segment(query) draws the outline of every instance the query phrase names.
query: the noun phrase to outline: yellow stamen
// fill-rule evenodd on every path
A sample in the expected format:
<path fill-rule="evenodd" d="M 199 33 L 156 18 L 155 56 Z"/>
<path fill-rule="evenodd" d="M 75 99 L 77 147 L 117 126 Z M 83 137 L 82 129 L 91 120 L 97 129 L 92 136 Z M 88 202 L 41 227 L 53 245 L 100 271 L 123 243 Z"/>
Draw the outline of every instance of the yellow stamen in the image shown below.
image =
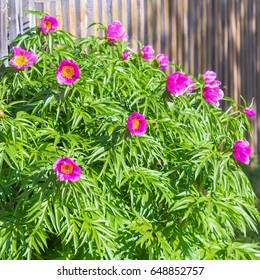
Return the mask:
<path fill-rule="evenodd" d="M 74 67 L 67 65 L 63 67 L 61 73 L 61 74 L 64 78 L 71 79 L 74 75 L 75 72 Z"/>
<path fill-rule="evenodd" d="M 62 163 L 61 166 L 61 172 L 64 174 L 70 174 L 72 173 L 74 168 L 73 165 L 74 164 L 68 163 Z"/>
<path fill-rule="evenodd" d="M 140 125 L 140 120 L 136 118 L 135 117 L 132 121 L 133 125 L 133 129 L 138 129 Z"/>
<path fill-rule="evenodd" d="M 21 55 L 17 55 L 19 56 L 16 56 L 14 60 L 15 64 L 19 66 L 23 66 L 28 64 L 28 60 L 25 56 Z"/>
<path fill-rule="evenodd" d="M 43 24 L 44 28 L 47 28 L 45 29 L 50 30 L 52 26 L 52 22 L 48 20 L 45 20 Z"/>

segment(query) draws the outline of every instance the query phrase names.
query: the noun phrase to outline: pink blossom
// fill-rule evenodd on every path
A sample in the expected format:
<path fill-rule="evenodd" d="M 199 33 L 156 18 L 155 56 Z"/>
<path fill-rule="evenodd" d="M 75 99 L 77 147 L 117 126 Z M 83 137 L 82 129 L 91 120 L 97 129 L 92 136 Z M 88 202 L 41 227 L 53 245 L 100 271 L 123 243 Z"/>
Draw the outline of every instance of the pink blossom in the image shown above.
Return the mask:
<path fill-rule="evenodd" d="M 221 100 L 222 99 L 224 95 L 223 91 L 219 88 L 218 83 L 213 83 L 210 85 L 206 85 L 203 90 L 203 95 L 206 101 L 210 104 L 216 104 L 214 105 L 219 106 L 219 100 Z"/>
<path fill-rule="evenodd" d="M 218 80 L 216 80 L 217 74 L 215 72 L 211 71 L 206 71 L 203 75 L 205 85 L 207 86 L 208 85 L 216 87 L 217 86 L 219 87 L 221 84 L 222 83 Z"/>
<path fill-rule="evenodd" d="M 204 80 L 205 86 L 203 90 L 203 95 L 206 101 L 210 104 L 214 104 L 217 106 L 219 106 L 219 100 L 223 98 L 224 94 L 222 90 L 219 88 L 221 84 L 222 83 L 218 80 L 216 80 L 216 78 L 217 74 L 215 72 L 211 71 L 206 71 L 203 76 Z"/>
<path fill-rule="evenodd" d="M 65 158 L 58 158 L 56 162 L 53 165 L 53 170 L 56 171 L 58 179 L 59 180 L 63 181 L 66 180 L 73 181 L 77 181 L 79 180 L 82 173 L 82 170 L 78 167 L 76 163 L 68 157 L 63 157 Z"/>
<path fill-rule="evenodd" d="M 206 86 L 216 87 L 220 87 L 221 85 L 221 81 L 217 80 L 213 80 L 215 81 L 211 81 L 210 83 L 206 83 Z"/>
<path fill-rule="evenodd" d="M 194 86 L 190 86 L 193 84 L 193 80 L 187 76 L 180 72 L 175 72 L 167 77 L 167 82 L 166 80 L 167 85 L 167 89 L 173 94 L 178 97 L 179 96 L 184 94 L 186 92 L 184 91 L 191 92 L 196 87 Z"/>
<path fill-rule="evenodd" d="M 123 26 L 122 25 L 120 21 L 114 21 L 109 25 L 108 26 L 106 31 L 106 35 L 109 41 L 112 42 L 116 43 L 116 39 L 117 40 L 127 41 L 128 37 Z"/>
<path fill-rule="evenodd" d="M 208 84 L 212 82 L 216 79 L 217 75 L 215 72 L 211 71 L 207 70 L 209 71 L 206 71 L 203 75 L 205 84 Z"/>
<path fill-rule="evenodd" d="M 245 108 L 244 113 L 249 117 L 255 117 L 256 115 L 256 113 L 253 109 L 249 108 Z"/>
<path fill-rule="evenodd" d="M 136 112 L 134 112 L 128 117 L 127 122 L 127 126 L 129 130 L 132 135 L 141 136 L 146 132 L 146 125 L 147 123 L 145 118 L 143 115 Z"/>
<path fill-rule="evenodd" d="M 154 51 L 152 47 L 153 46 L 147 45 L 145 46 L 141 49 L 142 57 L 145 59 L 150 59 L 154 57 Z"/>
<path fill-rule="evenodd" d="M 122 56 L 123 60 L 127 60 L 129 56 L 129 53 L 124 51 L 123 53 L 122 51 Z"/>
<path fill-rule="evenodd" d="M 80 76 L 80 70 L 78 66 L 72 59 L 69 61 L 65 59 L 63 59 L 58 67 L 57 71 L 56 72 L 56 77 L 59 84 L 71 84 L 75 82 Z"/>
<path fill-rule="evenodd" d="M 233 150 L 233 155 L 235 159 L 245 164 L 249 164 L 250 159 L 249 158 L 251 153 L 251 149 L 248 141 L 238 140 L 237 140 L 234 145 Z"/>
<path fill-rule="evenodd" d="M 51 16 L 45 16 L 41 19 L 40 23 L 40 27 L 43 33 L 46 34 L 52 32 L 56 30 L 58 26 L 58 22 L 56 18 Z"/>
<path fill-rule="evenodd" d="M 35 52 L 30 52 L 23 49 L 17 47 L 13 47 L 14 52 L 14 56 L 11 58 L 10 63 L 12 66 L 18 69 L 28 68 L 36 62 L 38 58 L 37 54 L 33 53 Z"/>
<path fill-rule="evenodd" d="M 159 64 L 160 68 L 164 69 L 167 68 L 168 68 L 168 64 L 169 60 L 167 56 L 164 54 L 157 54 L 156 57 L 159 61 Z"/>

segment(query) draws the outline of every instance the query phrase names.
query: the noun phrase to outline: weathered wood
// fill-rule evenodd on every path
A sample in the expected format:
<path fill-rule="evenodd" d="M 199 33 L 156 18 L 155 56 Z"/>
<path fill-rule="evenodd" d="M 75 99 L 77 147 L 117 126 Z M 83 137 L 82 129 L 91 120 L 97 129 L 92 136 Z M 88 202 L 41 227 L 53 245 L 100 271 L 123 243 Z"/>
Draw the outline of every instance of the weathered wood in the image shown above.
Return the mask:
<path fill-rule="evenodd" d="M 260 148 L 260 132 L 259 134 L 260 128 L 260 95 L 259 97 L 260 81 L 259 77 L 260 69 L 260 20 L 257 20 L 256 23 L 256 53 L 254 54 L 255 56 L 256 70 L 255 76 L 256 74 L 256 88 L 255 101 L 255 105 L 254 109 L 255 109 L 257 114 L 256 117 L 256 123 L 253 137 L 256 138 L 257 143 L 256 144 L 257 152 L 259 152 Z M 256 1 L 256 15 L 259 15 L 260 13 L 260 2 L 258 1 Z"/>
<path fill-rule="evenodd" d="M 19 0 L 14 0 L 12 1 L 8 1 L 8 5 L 9 11 L 8 10 L 10 24 L 9 27 L 9 39 L 12 40 L 19 34 L 20 34 L 19 21 Z"/>
<path fill-rule="evenodd" d="M 7 4 L 7 0 L 3 1 L 0 1 L 0 9 L 1 13 L 0 22 L 0 37 L 1 35 L 0 42 L 0 57 L 5 56 L 8 54 L 8 46 L 7 27 L 7 21 L 8 15 Z"/>

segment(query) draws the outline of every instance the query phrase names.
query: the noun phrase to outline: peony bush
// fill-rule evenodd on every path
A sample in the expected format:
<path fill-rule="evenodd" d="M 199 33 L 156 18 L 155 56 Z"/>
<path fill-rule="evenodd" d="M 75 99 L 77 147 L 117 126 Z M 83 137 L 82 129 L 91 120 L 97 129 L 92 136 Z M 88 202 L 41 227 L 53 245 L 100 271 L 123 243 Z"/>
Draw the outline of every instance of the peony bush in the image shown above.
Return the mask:
<path fill-rule="evenodd" d="M 30 12 L 41 18 L 39 27 L 35 27 L 15 39 L 9 55 L 1 59 L 0 78 L 0 173 L 0 259 L 260 259 L 259 246 L 255 244 L 239 242 L 236 236 L 239 232 L 246 235 L 248 229 L 256 231 L 260 216 L 255 206 L 255 196 L 249 181 L 242 168 L 244 164 L 249 164 L 251 152 L 249 141 L 244 135 L 250 135 L 251 129 L 248 117 L 254 117 L 255 113 L 242 98 L 243 105 L 238 105 L 230 97 L 225 97 L 215 72 L 208 70 L 197 78 L 185 73 L 180 66 L 170 62 L 166 54 L 156 54 L 151 46 L 140 45 L 140 51 L 134 52 L 129 46 L 128 37 L 121 23 L 116 20 L 107 27 L 97 24 L 103 35 L 76 39 L 66 32 L 57 29 L 58 23 L 56 18 L 36 12 Z M 229 102 L 229 108 L 224 112 L 220 107 L 220 102 Z M 170 67 L 171 74 L 167 76 L 163 69 Z"/>

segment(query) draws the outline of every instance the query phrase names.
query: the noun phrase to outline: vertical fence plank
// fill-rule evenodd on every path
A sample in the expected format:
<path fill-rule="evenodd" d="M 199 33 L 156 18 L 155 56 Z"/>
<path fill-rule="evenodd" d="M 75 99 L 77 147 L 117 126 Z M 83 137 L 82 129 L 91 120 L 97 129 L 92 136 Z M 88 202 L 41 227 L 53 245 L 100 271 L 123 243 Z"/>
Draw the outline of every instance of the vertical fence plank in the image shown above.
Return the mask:
<path fill-rule="evenodd" d="M 241 78 L 240 80 L 241 72 L 241 64 L 239 63 L 240 61 L 241 45 L 240 28 L 240 16 L 239 11 L 240 13 L 240 7 L 241 3 L 239 2 L 235 2 L 235 17 L 236 25 L 235 36 L 234 41 L 235 39 L 236 50 L 235 55 L 237 71 L 236 74 L 236 80 L 235 84 L 236 88 L 236 94 L 238 97 L 240 93 L 241 95 Z"/>
<path fill-rule="evenodd" d="M 148 32 L 146 33 L 145 31 L 145 41 L 144 39 L 145 44 L 149 44 L 153 45 L 154 39 L 154 33 L 156 33 L 157 32 L 152 32 L 153 28 L 153 4 L 151 0 L 145 0 L 147 9 L 146 20 L 145 27 L 147 28 L 144 30 Z"/>
<path fill-rule="evenodd" d="M 106 0 L 106 4 L 107 18 L 108 23 L 109 25 L 112 21 L 113 15 L 112 4 L 112 0 Z"/>
<path fill-rule="evenodd" d="M 153 42 L 153 46 L 155 50 L 155 52 L 158 52 L 161 48 L 161 22 L 158 11 L 162 12 L 161 7 L 161 1 L 159 0 L 156 1 L 154 1 L 153 12 L 154 16 L 154 18 L 156 14 L 156 20 L 153 21 L 153 30 L 156 30 Z"/>
<path fill-rule="evenodd" d="M 109 17 L 108 19 L 109 13 L 109 12 L 107 8 L 107 1 L 105 0 L 100 1 L 102 2 L 102 10 L 100 6 L 99 8 L 99 13 L 102 14 L 102 23 L 106 26 L 108 26 L 109 22 Z"/>
<path fill-rule="evenodd" d="M 161 0 L 159 0 L 158 4 L 160 8 L 159 8 L 161 12 L 159 14 L 157 10 L 158 16 L 158 20 L 156 21 L 160 22 L 160 27 L 158 32 L 158 36 L 159 36 L 158 40 L 160 40 L 160 46 L 157 51 L 157 53 L 162 52 L 160 53 L 165 53 L 165 24 L 164 26 L 165 20 L 165 12 L 164 8 L 165 4 L 165 1 Z"/>
<path fill-rule="evenodd" d="M 252 54 L 256 54 L 257 50 L 256 49 L 256 35 L 257 37 L 256 28 L 256 23 L 255 19 L 257 18 L 256 9 L 256 2 L 252 0 L 251 3 L 251 8 L 250 21 L 251 33 L 250 31 L 251 38 L 250 38 L 252 46 L 251 48 L 251 68 L 249 72 L 252 72 L 252 88 L 251 99 L 257 96 L 258 94 L 256 85 L 257 83 L 256 78 L 258 75 L 256 65 L 255 58 Z M 257 152 L 258 134 L 257 127 L 256 118 L 252 118 L 252 132 L 253 130 L 252 137 L 252 153 L 253 157 L 257 158 L 258 150 Z M 253 108 L 255 109 L 255 103 Z M 251 100 L 248 101 L 251 102 Z"/>
<path fill-rule="evenodd" d="M 67 32 L 69 32 L 69 0 L 64 0 L 62 1 L 62 5 L 63 21 L 63 30 Z"/>
<path fill-rule="evenodd" d="M 207 0 L 202 0 L 201 3 L 200 9 L 201 15 L 201 33 L 201 49 L 199 50 L 201 53 L 201 69 L 204 73 L 207 67 L 207 53 L 208 49 L 207 34 Z"/>
<path fill-rule="evenodd" d="M 55 16 L 57 17 L 58 23 L 58 29 L 62 30 L 64 29 L 63 22 L 63 17 L 64 19 L 63 15 L 62 2 L 61 0 L 56 0 L 56 11 Z"/>
<path fill-rule="evenodd" d="M 146 44 L 144 35 L 145 33 L 145 15 L 147 15 L 147 10 L 145 10 L 145 0 L 140 0 L 142 1 L 138 1 L 138 20 L 139 18 L 138 27 L 138 34 L 137 38 L 139 41 L 141 37 L 143 39 L 143 43 Z"/>
<path fill-rule="evenodd" d="M 232 0 L 230 3 L 230 9 L 231 7 L 230 14 L 230 23 L 229 36 L 230 48 L 229 52 L 230 62 L 232 68 L 233 69 L 229 72 L 233 74 L 231 74 L 229 82 L 231 85 L 231 95 L 234 99 L 236 103 L 238 102 L 237 97 L 237 90 L 236 86 L 237 74 L 237 68 L 235 55 L 236 49 L 235 41 L 236 39 L 236 32 L 235 34 L 236 28 L 235 16 L 234 7 L 234 1 Z"/>
<path fill-rule="evenodd" d="M 57 11 L 56 8 L 56 2 L 57 1 L 53 0 L 51 1 L 50 2 L 50 11 L 51 15 L 56 16 Z"/>
<path fill-rule="evenodd" d="M 240 11 L 241 25 L 240 29 L 241 28 L 240 32 L 241 42 L 240 49 L 241 47 L 240 58 L 240 63 L 243 67 L 242 66 L 240 74 L 241 80 L 241 94 L 243 95 L 245 94 L 246 76 L 245 78 L 246 73 L 245 66 L 245 54 L 246 56 L 245 49 L 245 45 L 246 41 L 245 34 L 245 25 L 244 20 L 242 20 L 245 16 L 245 0 L 242 0 L 241 2 Z"/>
<path fill-rule="evenodd" d="M 171 32 L 169 28 L 170 24 L 169 19 L 169 12 L 168 14 L 169 8 L 169 1 L 163 1 L 164 5 L 164 10 L 163 12 L 164 16 L 163 29 L 162 27 L 164 34 L 164 42 L 162 42 L 164 45 L 164 53 L 167 55 L 169 55 L 169 44 L 170 46 L 169 37 L 170 32 Z"/>
<path fill-rule="evenodd" d="M 176 60 L 177 64 L 182 64 L 182 46 L 183 48 L 182 41 L 182 27 L 183 23 L 182 18 L 182 1 L 176 1 L 176 22 L 175 20 L 176 28 L 176 34 L 175 36 L 177 44 L 176 47 Z"/>
<path fill-rule="evenodd" d="M 213 5 L 213 9 L 212 12 L 214 16 L 214 28 L 213 33 L 214 31 L 214 36 L 215 40 L 214 41 L 212 58 L 214 63 L 213 65 L 213 69 L 212 70 L 216 72 L 219 76 L 219 59 L 220 55 L 219 51 L 221 48 L 221 39 L 219 38 L 220 34 L 220 28 L 221 28 L 219 23 L 221 23 L 221 18 L 220 16 L 221 12 L 221 8 L 220 6 L 221 2 L 219 1 L 214 1 Z"/>
<path fill-rule="evenodd" d="M 188 9 L 188 5 L 187 0 L 183 0 L 182 3 L 182 16 L 183 20 L 182 33 L 182 46 L 183 44 L 182 53 L 182 62 L 184 70 L 184 71 L 188 72 L 189 70 L 189 63 L 188 59 L 189 45 L 188 26 L 188 15 L 187 11 Z"/>
<path fill-rule="evenodd" d="M 121 0 L 122 4 L 121 5 L 121 10 L 122 20 L 121 18 L 122 23 L 125 28 L 125 29 L 128 34 L 128 15 L 127 4 L 127 0 Z"/>
<path fill-rule="evenodd" d="M 52 14 L 50 8 L 50 0 L 44 0 L 46 1 L 42 1 L 44 6 L 44 10 L 47 14 L 51 15 Z"/>
<path fill-rule="evenodd" d="M 139 36 L 138 40 L 142 39 L 143 41 L 141 42 L 145 45 L 148 44 L 148 0 L 144 0 L 140 2 L 140 8 L 143 8 L 143 12 L 140 11 L 140 23 L 143 22 L 143 26 L 140 27 L 140 38 Z"/>
<path fill-rule="evenodd" d="M 18 0 L 8 1 L 9 13 L 10 24 L 9 27 L 9 39 L 12 40 L 19 34 L 20 34 L 19 21 L 19 12 L 18 5 L 19 7 L 19 2 Z"/>
<path fill-rule="evenodd" d="M 195 56 L 197 57 L 196 62 L 197 60 L 196 66 L 197 64 L 197 70 L 200 74 L 202 72 L 201 61 L 201 26 L 201 10 L 200 8 L 201 4 L 201 0 L 197 0 L 196 12 L 195 16 L 197 20 L 196 36 L 196 50 L 195 48 L 196 53 Z"/>
<path fill-rule="evenodd" d="M 171 62 L 176 62 L 176 42 L 174 33 L 175 34 L 176 34 L 175 29 L 176 27 L 174 19 L 176 18 L 175 11 L 174 6 L 175 8 L 175 0 L 171 1 L 169 1 L 169 9 L 168 13 L 169 19 L 169 31 L 170 31 L 168 36 L 169 38 L 169 51 L 168 55 Z M 172 72 L 172 67 L 170 67 L 169 72 Z"/>
<path fill-rule="evenodd" d="M 194 36 L 195 32 L 194 31 L 196 27 L 196 23 L 194 19 L 194 9 L 191 9 L 190 0 L 188 2 L 187 13 L 187 17 L 188 23 L 187 21 L 188 32 L 189 44 L 188 49 L 189 53 L 188 60 L 188 66 L 189 64 L 188 72 L 194 75 L 195 74 L 194 67 L 194 51 L 195 45 Z M 193 46 L 191 49 L 190 46 Z"/>
<path fill-rule="evenodd" d="M 99 13 L 99 1 L 94 0 L 92 1 L 87 1 L 92 3 L 88 3 L 88 8 L 92 6 L 93 10 L 93 22 L 100 22 Z M 98 33 L 95 27 L 92 28 L 93 34 L 94 35 L 98 35 Z M 88 15 L 91 11 L 92 10 L 88 10 Z"/>
<path fill-rule="evenodd" d="M 250 0 L 247 0 L 246 3 L 246 14 L 245 19 L 246 37 L 246 48 L 247 52 L 250 52 L 251 47 L 250 36 L 250 30 L 249 26 L 250 22 L 249 20 L 250 10 Z M 248 76 L 247 78 L 247 74 L 250 68 L 251 60 L 250 62 L 250 57 L 249 55 L 245 61 L 246 63 L 246 74 L 245 72 L 247 83 L 247 90 L 246 94 L 250 99 L 252 90 L 251 87 L 251 76 Z"/>
<path fill-rule="evenodd" d="M 68 30 L 71 34 L 75 35 L 77 34 L 77 30 L 76 25 L 77 25 L 76 14 L 75 4 L 75 0 L 69 0 L 68 3 L 69 7 L 68 5 L 68 12 L 69 10 L 68 17 Z"/>
<path fill-rule="evenodd" d="M 225 5 L 223 10 L 224 12 L 224 44 L 223 49 L 224 53 L 223 58 L 223 74 L 222 78 L 224 81 L 224 85 L 227 89 L 225 93 L 229 95 L 230 90 L 230 86 L 228 80 L 229 75 L 228 74 L 229 65 L 228 54 L 228 22 L 229 12 L 227 8 L 227 1 L 225 0 Z"/>
<path fill-rule="evenodd" d="M 8 53 L 8 47 L 7 28 L 7 19 L 8 15 L 7 4 L 7 0 L 3 1 L 0 1 L 0 9 L 1 13 L 0 22 L 0 37 L 1 35 L 0 44 L 0 58 L 7 55 Z"/>
<path fill-rule="evenodd" d="M 165 53 L 168 57 L 170 53 L 170 43 L 171 45 L 169 34 L 170 34 L 170 30 L 169 28 L 170 24 L 169 15 L 169 1 L 163 1 L 164 7 L 164 13 L 163 30 L 163 39 L 162 43 L 164 46 L 164 50 L 158 50 L 158 52 Z M 166 70 L 165 68 L 165 72 L 168 76 L 170 74 L 170 70 L 168 67 Z"/>
<path fill-rule="evenodd" d="M 212 33 L 213 28 L 212 27 L 213 23 L 212 12 L 212 1 L 208 0 L 206 0 L 206 10 L 205 14 L 206 28 L 206 35 L 205 33 L 206 39 L 205 43 L 207 47 L 207 52 L 205 64 L 205 70 L 206 70 L 211 66 L 210 68 L 214 68 L 214 66 L 212 62 L 212 52 L 214 36 L 213 38 Z"/>
<path fill-rule="evenodd" d="M 28 28 L 34 27 L 36 24 L 36 20 L 34 15 L 30 14 L 27 15 L 28 24 Z M 35 4 L 34 0 L 28 0 L 26 4 L 24 6 L 24 10 L 36 10 L 35 5 Z"/>
<path fill-rule="evenodd" d="M 80 26 L 79 30 L 80 34 L 76 37 L 86 37 L 88 33 L 87 27 L 89 26 L 88 22 L 88 18 L 86 6 L 86 1 L 84 0 L 78 0 L 78 5 L 76 5 L 77 13 L 79 15 L 80 21 Z"/>
<path fill-rule="evenodd" d="M 138 48 L 137 39 L 138 41 L 138 27 L 137 25 L 138 19 L 137 15 L 138 17 L 136 6 L 136 1 L 131 0 L 131 21 L 132 29 L 131 27 L 132 33 L 132 47 L 137 50 Z"/>
<path fill-rule="evenodd" d="M 259 154 L 260 146 L 260 99 L 259 92 L 258 92 L 260 88 L 260 81 L 259 77 L 260 73 L 260 22 L 259 17 L 257 17 L 256 24 L 256 60 L 255 58 L 256 64 L 256 73 L 257 77 L 256 82 L 256 87 L 257 91 L 255 97 L 255 106 L 257 115 L 256 116 L 256 121 L 257 139 L 257 143 L 256 147 L 258 148 L 257 152 Z M 260 13 L 260 2 L 258 1 L 256 1 L 256 15 L 259 15 Z M 258 156 L 259 159 L 259 155 L 258 154 Z"/>
<path fill-rule="evenodd" d="M 81 20 L 84 20 L 84 22 L 82 25 L 83 27 L 85 22 L 86 26 L 84 27 L 89 29 L 86 29 L 86 35 L 84 36 L 90 36 L 94 34 L 94 29 L 93 27 L 88 28 L 88 26 L 95 21 L 94 19 L 93 2 L 92 0 L 81 0 L 81 6 L 83 7 L 80 12 L 81 12 Z"/>
<path fill-rule="evenodd" d="M 113 21 L 119 20 L 119 5 L 118 0 L 113 0 L 111 4 L 112 4 L 112 8 L 110 9 L 112 9 L 113 17 Z"/>
<path fill-rule="evenodd" d="M 73 24 L 75 25 L 76 29 L 76 34 L 75 34 L 77 38 L 84 37 L 85 37 L 84 34 L 86 26 L 86 22 L 85 21 L 86 17 L 86 13 L 84 17 L 85 18 L 81 18 L 81 9 L 84 10 L 84 9 L 81 5 L 81 0 L 75 0 L 75 16 L 76 20 Z M 81 25 L 84 24 L 84 27 Z"/>
<path fill-rule="evenodd" d="M 256 11 L 256 2 L 254 1 L 252 1 L 252 14 L 251 18 L 252 34 L 252 54 L 255 54 L 256 52 L 256 20 L 255 20 L 257 16 Z M 253 73 L 252 77 L 253 81 L 253 95 L 257 95 L 256 80 L 257 75 L 255 59 L 253 57 L 252 62 L 252 69 Z"/>
<path fill-rule="evenodd" d="M 248 27 L 249 18 L 248 18 L 250 13 L 249 8 L 249 0 L 245 1 L 245 16 L 244 20 L 245 36 L 245 53 L 244 51 L 245 58 L 244 62 L 245 70 L 244 74 L 246 79 L 245 80 L 246 91 L 245 94 L 249 97 L 251 93 L 251 77 L 247 75 L 248 71 L 250 67 L 250 56 L 248 56 L 248 52 L 250 51 L 250 41 L 249 43 L 250 33 L 249 35 L 250 30 Z"/>

